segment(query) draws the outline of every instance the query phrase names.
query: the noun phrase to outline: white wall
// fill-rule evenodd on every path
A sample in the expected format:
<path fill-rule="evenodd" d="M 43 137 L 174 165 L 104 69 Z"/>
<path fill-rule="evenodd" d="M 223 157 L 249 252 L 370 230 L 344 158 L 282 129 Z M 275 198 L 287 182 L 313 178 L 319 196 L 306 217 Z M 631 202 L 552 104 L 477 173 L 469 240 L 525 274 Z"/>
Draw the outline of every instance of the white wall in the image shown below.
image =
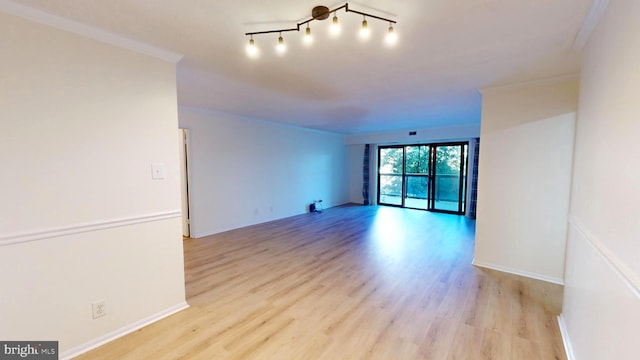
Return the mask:
<path fill-rule="evenodd" d="M 322 199 L 325 208 L 349 203 L 349 151 L 342 136 L 327 133 L 232 117 L 228 115 L 208 112 L 187 108 L 180 108 L 179 115 L 180 126 L 189 129 L 190 141 L 190 176 L 192 236 L 199 237 L 245 226 L 308 212 L 308 205 L 314 200 Z"/>
<path fill-rule="evenodd" d="M 63 356 L 68 355 L 185 306 L 182 243 L 180 232 L 180 199 L 176 129 L 177 123 L 175 64 L 156 59 L 12 16 L 0 13 L 0 42 L 2 46 L 0 93 L 0 161 L 4 170 L 0 182 L 0 281 L 2 288 L 0 299 L 0 340 L 59 340 Z M 97 300 L 106 300 L 108 315 L 93 321 L 91 303 Z M 151 162 L 165 163 L 165 180 L 151 180 Z"/>
<path fill-rule="evenodd" d="M 573 143 L 578 91 L 578 81 L 572 79 L 502 88 L 483 90 L 482 124 L 480 146 L 475 254 L 474 264 L 559 283 L 563 282 L 564 261 L 570 189 Z"/>
<path fill-rule="evenodd" d="M 637 339 L 640 332 L 640 207 L 640 175 L 638 138 L 640 134 L 640 66 L 640 2 L 633 0 L 611 0 L 603 18 L 585 47 L 581 80 L 570 214 L 563 319 L 567 335 L 576 359 L 638 359 L 640 355 Z"/>

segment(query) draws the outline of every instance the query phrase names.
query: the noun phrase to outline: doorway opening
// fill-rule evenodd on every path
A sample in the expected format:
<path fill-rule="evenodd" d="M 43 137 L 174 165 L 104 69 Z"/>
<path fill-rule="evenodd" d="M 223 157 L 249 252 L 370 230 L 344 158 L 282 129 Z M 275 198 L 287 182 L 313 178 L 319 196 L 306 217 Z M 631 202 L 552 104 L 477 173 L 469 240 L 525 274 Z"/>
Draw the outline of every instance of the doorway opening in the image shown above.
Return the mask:
<path fill-rule="evenodd" d="M 458 214 L 464 214 L 466 207 L 466 187 L 468 152 L 468 142 L 453 142 L 451 143 L 417 144 L 411 145 L 383 146 L 378 147 L 378 204 Z"/>
<path fill-rule="evenodd" d="M 180 162 L 181 184 L 182 220 L 183 237 L 189 238 L 191 235 L 190 199 L 189 184 L 189 134 L 188 129 L 179 129 L 179 144 Z"/>

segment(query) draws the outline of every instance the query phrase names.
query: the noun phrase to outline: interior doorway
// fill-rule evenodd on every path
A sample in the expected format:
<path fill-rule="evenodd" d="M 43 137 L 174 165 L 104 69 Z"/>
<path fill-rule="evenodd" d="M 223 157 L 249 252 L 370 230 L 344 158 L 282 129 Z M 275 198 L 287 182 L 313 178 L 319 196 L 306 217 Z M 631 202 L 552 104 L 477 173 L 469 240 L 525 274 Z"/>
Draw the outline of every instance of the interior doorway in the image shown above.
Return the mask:
<path fill-rule="evenodd" d="M 468 148 L 468 142 L 455 142 L 451 143 L 420 144 L 408 145 L 384 146 L 378 147 L 378 204 L 459 214 L 464 214 L 466 207 L 466 187 Z"/>
<path fill-rule="evenodd" d="M 179 140 L 181 183 L 182 214 L 182 221 L 183 237 L 191 237 L 190 199 L 189 184 L 189 133 L 188 129 L 179 129 Z"/>

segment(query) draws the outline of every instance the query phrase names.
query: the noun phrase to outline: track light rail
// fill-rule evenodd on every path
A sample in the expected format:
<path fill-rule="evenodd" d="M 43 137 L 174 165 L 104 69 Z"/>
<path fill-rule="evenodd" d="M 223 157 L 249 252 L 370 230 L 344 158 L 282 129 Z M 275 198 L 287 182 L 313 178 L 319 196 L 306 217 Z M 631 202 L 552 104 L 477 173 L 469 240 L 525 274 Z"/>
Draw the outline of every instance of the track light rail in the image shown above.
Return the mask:
<path fill-rule="evenodd" d="M 250 36 L 264 34 L 300 31 L 301 26 L 305 25 L 315 20 L 323 20 L 327 18 L 329 14 L 337 12 L 338 10 L 345 9 L 346 13 L 350 12 L 376 19 L 384 21 L 395 24 L 398 23 L 394 20 L 382 17 L 359 11 L 350 9 L 348 3 L 345 4 L 336 8 L 329 10 L 318 16 L 314 17 L 313 16 L 309 19 L 299 23 L 297 23 L 295 28 L 289 28 L 273 30 L 250 32 L 245 33 L 246 36 Z"/>

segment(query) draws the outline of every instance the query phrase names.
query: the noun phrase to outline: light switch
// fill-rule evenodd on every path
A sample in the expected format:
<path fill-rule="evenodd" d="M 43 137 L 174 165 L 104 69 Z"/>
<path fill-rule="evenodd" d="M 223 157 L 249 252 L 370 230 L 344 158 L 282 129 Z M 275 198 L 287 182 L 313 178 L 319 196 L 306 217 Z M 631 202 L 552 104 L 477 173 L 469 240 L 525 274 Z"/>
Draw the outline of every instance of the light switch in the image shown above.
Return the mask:
<path fill-rule="evenodd" d="M 151 164 L 152 172 L 152 179 L 156 180 L 160 180 L 165 178 L 165 168 L 163 163 L 153 163 Z"/>

